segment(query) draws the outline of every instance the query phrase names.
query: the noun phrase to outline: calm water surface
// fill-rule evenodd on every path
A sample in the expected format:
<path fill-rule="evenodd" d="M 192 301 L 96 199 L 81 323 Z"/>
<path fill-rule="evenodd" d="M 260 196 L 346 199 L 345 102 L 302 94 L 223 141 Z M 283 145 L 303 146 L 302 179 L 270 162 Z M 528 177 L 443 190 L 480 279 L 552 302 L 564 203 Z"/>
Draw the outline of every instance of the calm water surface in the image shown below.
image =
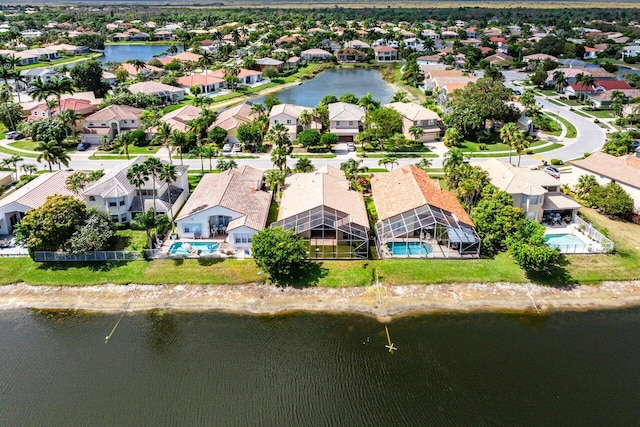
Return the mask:
<path fill-rule="evenodd" d="M 145 61 L 145 62 L 151 60 L 154 56 L 162 53 L 166 51 L 169 45 L 139 45 L 133 44 L 129 45 L 123 44 L 118 44 L 116 45 L 105 45 L 104 54 L 99 60 L 103 63 L 110 61 L 119 62 L 123 62 L 129 59 L 139 59 Z M 183 50 L 181 45 L 177 45 L 179 51 Z"/>
<path fill-rule="evenodd" d="M 640 309 L 610 312 L 562 313 L 541 317 L 490 314 L 468 315 L 435 315 L 400 319 L 390 324 L 391 337 L 400 350 L 395 355 L 386 354 L 384 328 L 380 323 L 365 317 L 300 314 L 270 317 L 255 317 L 215 313 L 199 314 L 170 313 L 126 315 L 108 344 L 103 342 L 119 316 L 19 311 L 0 313 L 0 426 L 44 425 L 254 425 L 277 426 L 300 425 L 404 425 L 638 425 L 640 397 Z"/>
<path fill-rule="evenodd" d="M 378 70 L 364 69 L 335 69 L 322 72 L 312 79 L 304 82 L 300 85 L 290 87 L 274 94 L 284 103 L 290 103 L 310 107 L 315 107 L 325 95 L 331 94 L 338 97 L 349 92 L 359 98 L 371 92 L 373 99 L 380 101 L 384 104 L 389 102 L 395 91 L 394 87 L 383 80 Z M 264 96 L 251 99 L 256 102 L 263 102 Z"/>

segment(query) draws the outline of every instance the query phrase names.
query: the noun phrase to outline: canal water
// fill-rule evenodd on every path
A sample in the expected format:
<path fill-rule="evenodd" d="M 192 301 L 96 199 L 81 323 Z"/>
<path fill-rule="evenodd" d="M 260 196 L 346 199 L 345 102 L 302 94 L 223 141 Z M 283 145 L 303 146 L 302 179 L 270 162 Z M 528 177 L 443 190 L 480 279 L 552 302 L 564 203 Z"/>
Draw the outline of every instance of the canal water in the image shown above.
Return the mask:
<path fill-rule="evenodd" d="M 0 426 L 92 425 L 263 425 L 268 426 L 385 425 L 638 425 L 640 397 L 640 310 L 550 314 L 543 316 L 493 314 L 435 315 L 402 318 L 389 324 L 391 338 L 400 351 L 390 355 L 384 347 L 387 341 L 383 324 L 362 316 L 303 314 L 258 317 L 215 313 L 149 313 L 124 316 L 108 344 L 104 341 L 120 316 L 114 315 L 18 311 L 0 312 Z"/>
<path fill-rule="evenodd" d="M 111 61 L 114 62 L 123 62 L 130 59 L 139 59 L 146 62 L 152 59 L 157 55 L 160 55 L 168 49 L 169 45 L 155 45 L 133 44 L 119 44 L 115 45 L 105 45 L 104 54 L 99 60 L 103 63 Z M 182 51 L 183 49 L 181 45 L 176 45 L 178 51 Z"/>
<path fill-rule="evenodd" d="M 377 70 L 371 69 L 343 68 L 325 71 L 299 85 L 286 88 L 275 94 L 282 103 L 290 103 L 310 107 L 314 107 L 319 104 L 323 97 L 330 94 L 339 97 L 347 93 L 351 93 L 359 98 L 370 92 L 374 100 L 379 100 L 382 104 L 389 103 L 396 89 L 381 78 L 381 73 Z M 263 102 L 265 97 L 261 96 L 251 100 L 255 102 Z"/>

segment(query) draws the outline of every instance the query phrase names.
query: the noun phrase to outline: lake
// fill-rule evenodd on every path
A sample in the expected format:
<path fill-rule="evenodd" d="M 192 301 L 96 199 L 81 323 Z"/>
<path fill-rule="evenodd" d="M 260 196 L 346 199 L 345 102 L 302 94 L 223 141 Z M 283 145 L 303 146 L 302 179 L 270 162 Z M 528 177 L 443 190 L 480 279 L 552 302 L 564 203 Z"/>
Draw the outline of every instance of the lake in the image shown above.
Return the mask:
<path fill-rule="evenodd" d="M 146 62 L 152 59 L 156 55 L 160 54 L 166 51 L 169 45 L 155 45 L 133 44 L 117 44 L 113 45 L 105 45 L 104 54 L 99 60 L 103 63 L 111 61 L 116 62 L 123 62 L 129 59 L 140 59 Z M 183 49 L 181 45 L 176 45 L 178 51 L 182 51 Z"/>
<path fill-rule="evenodd" d="M 380 101 L 384 104 L 389 102 L 397 89 L 382 79 L 381 74 L 377 69 L 340 68 L 322 72 L 312 79 L 305 81 L 300 85 L 288 87 L 274 94 L 283 102 L 310 107 L 315 107 L 325 95 L 331 94 L 338 97 L 349 92 L 359 98 L 371 92 L 373 99 Z M 261 96 L 251 100 L 255 102 L 263 102 L 265 97 Z"/>
<path fill-rule="evenodd" d="M 385 350 L 386 337 L 382 323 L 362 316 L 304 314 L 257 317 L 217 313 L 149 313 L 124 316 L 108 344 L 104 342 L 120 315 L 19 311 L 0 311 L 0 426 L 37 425 L 224 425 L 307 426 L 346 425 L 637 425 L 640 400 L 640 309 L 615 311 L 554 313 L 546 316 L 491 314 L 433 315 L 401 318 L 389 324 L 390 336 L 400 350 L 392 355 Z"/>

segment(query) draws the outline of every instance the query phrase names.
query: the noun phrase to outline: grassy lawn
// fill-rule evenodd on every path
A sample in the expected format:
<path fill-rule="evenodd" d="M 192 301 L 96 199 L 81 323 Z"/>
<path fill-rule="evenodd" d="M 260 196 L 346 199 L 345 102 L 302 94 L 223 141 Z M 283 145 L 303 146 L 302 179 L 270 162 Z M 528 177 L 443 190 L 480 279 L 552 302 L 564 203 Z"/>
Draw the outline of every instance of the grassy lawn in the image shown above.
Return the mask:
<path fill-rule="evenodd" d="M 397 158 L 414 158 L 418 159 L 423 158 L 438 158 L 438 155 L 434 153 L 417 153 L 395 152 L 390 152 L 386 153 L 382 152 L 368 152 L 364 153 L 358 153 L 357 156 L 359 158 L 382 158 L 386 157 Z"/>
<path fill-rule="evenodd" d="M 582 104 L 582 103 L 575 99 L 564 99 L 560 101 L 567 105 L 572 106 L 581 106 Z"/>
<path fill-rule="evenodd" d="M 504 157 L 508 156 L 508 153 L 504 154 L 488 152 L 469 152 L 464 154 L 475 158 Z M 548 145 L 546 145 L 540 148 L 533 149 L 531 154 L 537 154 L 542 153 L 553 150 L 563 147 L 563 144 L 555 143 Z M 513 158 L 517 158 L 517 154 L 514 150 L 512 153 Z"/>
<path fill-rule="evenodd" d="M 16 70 L 20 71 L 29 69 L 38 68 L 50 68 L 59 65 L 80 62 L 93 58 L 98 58 L 103 55 L 100 53 L 88 53 L 90 54 L 71 56 L 64 56 L 58 59 L 50 61 L 43 61 L 32 64 L 21 66 L 16 67 Z"/>
<path fill-rule="evenodd" d="M 24 140 L 13 141 L 15 142 L 10 142 L 8 145 L 17 149 L 32 151 L 36 151 L 35 149 L 38 144 L 37 142 L 29 139 L 22 139 Z"/>
<path fill-rule="evenodd" d="M 613 111 L 609 110 L 587 110 L 587 113 L 598 118 L 611 119 L 615 118 Z"/>
<path fill-rule="evenodd" d="M 547 96 L 557 96 L 558 94 L 555 90 L 551 89 L 538 89 L 537 91 Z"/>
<path fill-rule="evenodd" d="M 279 204 L 273 199 L 272 199 L 267 219 L 267 226 L 277 221 L 279 210 Z"/>
<path fill-rule="evenodd" d="M 548 99 L 549 102 L 555 105 L 564 107 L 567 104 L 563 104 L 565 103 L 552 99 Z"/>
<path fill-rule="evenodd" d="M 485 144 L 486 150 L 480 150 L 480 146 L 484 145 L 479 143 L 470 141 L 465 141 L 461 148 L 463 152 L 478 152 L 482 153 L 484 152 L 505 151 L 509 151 L 509 146 L 501 142 L 489 144 Z M 534 149 L 541 145 L 546 144 L 546 141 L 535 141 L 529 148 Z"/>
<path fill-rule="evenodd" d="M 335 153 L 296 153 L 291 155 L 292 158 L 333 158 L 337 157 Z"/>
<path fill-rule="evenodd" d="M 120 230 L 116 232 L 116 240 L 114 245 L 113 250 L 134 251 L 140 251 L 146 248 L 146 232 L 142 230 L 132 230 Z"/>
<path fill-rule="evenodd" d="M 580 116 L 591 119 L 594 118 L 591 116 L 579 109 L 574 109 L 573 112 L 574 113 Z"/>
<path fill-rule="evenodd" d="M 566 137 L 569 138 L 575 138 L 577 135 L 577 130 L 574 125 L 564 118 L 557 115 L 558 114 L 552 113 L 545 113 L 545 114 L 554 118 L 558 120 L 562 123 L 564 124 L 567 129 Z"/>
<path fill-rule="evenodd" d="M 129 155 L 133 156 L 138 155 L 152 155 L 157 153 L 161 146 L 150 146 L 140 147 L 131 145 L 128 149 Z M 110 151 L 105 151 L 101 153 L 108 154 L 123 155 L 124 153 L 122 149 L 118 148 Z M 100 155 L 100 153 L 96 153 L 95 155 Z"/>
<path fill-rule="evenodd" d="M 35 158 L 39 157 L 37 153 L 28 153 L 20 151 L 13 150 L 5 146 L 0 146 L 0 153 L 2 153 L 10 155 L 16 155 L 22 157 Z"/>
<path fill-rule="evenodd" d="M 110 154 L 106 153 L 104 154 L 100 154 L 96 153 L 89 156 L 89 160 L 129 160 L 133 157 L 134 157 L 138 156 L 134 154 L 134 155 L 130 154 L 130 156 L 123 155 L 119 154 Z"/>

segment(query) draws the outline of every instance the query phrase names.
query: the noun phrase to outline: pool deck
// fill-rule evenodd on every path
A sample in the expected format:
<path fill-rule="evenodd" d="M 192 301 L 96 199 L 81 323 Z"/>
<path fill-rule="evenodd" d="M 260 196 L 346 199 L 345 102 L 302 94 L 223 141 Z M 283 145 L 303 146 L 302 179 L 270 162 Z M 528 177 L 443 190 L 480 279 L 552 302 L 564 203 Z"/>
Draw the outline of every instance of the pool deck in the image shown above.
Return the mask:
<path fill-rule="evenodd" d="M 605 252 L 603 246 L 599 243 L 591 239 L 579 230 L 576 224 L 572 223 L 567 225 L 545 226 L 545 235 L 566 234 L 572 235 L 580 240 L 584 245 L 567 245 L 567 247 L 560 247 L 561 253 L 568 254 L 593 254 Z"/>
<path fill-rule="evenodd" d="M 232 249 L 229 244 L 225 240 L 227 235 L 219 235 L 219 237 L 215 239 L 195 239 L 191 238 L 187 239 L 177 239 L 173 240 L 168 238 L 164 241 L 160 249 L 161 257 L 178 258 L 192 258 L 196 259 L 201 258 L 242 258 L 249 257 L 242 251 Z M 199 255 L 196 253 L 188 254 L 173 254 L 169 253 L 171 245 L 178 242 L 185 243 L 190 243 L 195 242 L 200 244 L 215 243 L 219 245 L 216 251 L 212 253 L 202 253 Z"/>

